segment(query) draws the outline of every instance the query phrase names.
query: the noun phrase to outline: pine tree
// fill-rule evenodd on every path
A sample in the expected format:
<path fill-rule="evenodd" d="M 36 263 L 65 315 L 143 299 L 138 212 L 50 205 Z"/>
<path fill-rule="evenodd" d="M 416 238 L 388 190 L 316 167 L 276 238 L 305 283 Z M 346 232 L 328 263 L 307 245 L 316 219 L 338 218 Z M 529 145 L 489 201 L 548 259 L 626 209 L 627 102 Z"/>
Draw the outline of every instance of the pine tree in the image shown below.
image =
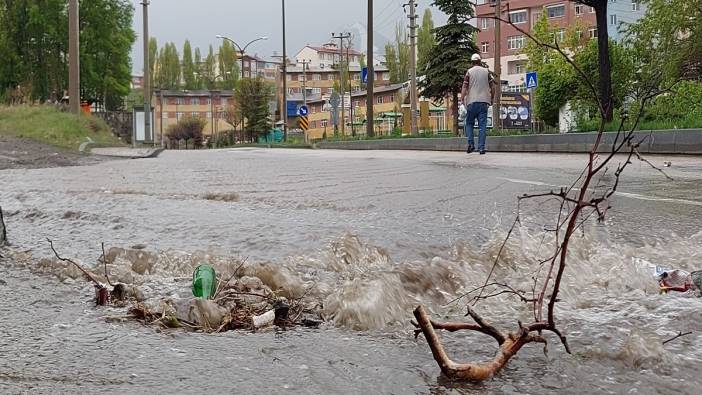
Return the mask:
<path fill-rule="evenodd" d="M 475 15 L 472 3 L 464 0 L 436 0 L 432 3 L 448 16 L 447 23 L 443 26 L 438 27 L 433 30 L 438 44 L 429 53 L 425 73 L 425 78 L 420 84 L 423 91 L 423 96 L 430 97 L 438 101 L 442 101 L 449 95 L 452 100 L 452 111 L 454 119 L 454 132 L 458 132 L 458 95 L 461 89 L 465 72 L 469 67 L 472 54 L 477 53 L 478 49 L 473 39 L 477 29 L 469 23 Z"/>

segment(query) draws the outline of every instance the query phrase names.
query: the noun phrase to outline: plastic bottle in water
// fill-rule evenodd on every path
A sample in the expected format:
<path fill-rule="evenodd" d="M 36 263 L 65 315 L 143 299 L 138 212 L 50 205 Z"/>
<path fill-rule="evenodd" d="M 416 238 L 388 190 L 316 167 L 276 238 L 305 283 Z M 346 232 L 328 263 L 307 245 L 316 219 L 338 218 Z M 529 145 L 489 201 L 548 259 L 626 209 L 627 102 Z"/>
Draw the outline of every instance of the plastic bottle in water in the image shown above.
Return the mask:
<path fill-rule="evenodd" d="M 193 274 L 193 281 L 192 288 L 194 296 L 206 299 L 212 299 L 216 292 L 216 286 L 217 286 L 215 270 L 209 265 L 203 264 L 196 268 Z"/>

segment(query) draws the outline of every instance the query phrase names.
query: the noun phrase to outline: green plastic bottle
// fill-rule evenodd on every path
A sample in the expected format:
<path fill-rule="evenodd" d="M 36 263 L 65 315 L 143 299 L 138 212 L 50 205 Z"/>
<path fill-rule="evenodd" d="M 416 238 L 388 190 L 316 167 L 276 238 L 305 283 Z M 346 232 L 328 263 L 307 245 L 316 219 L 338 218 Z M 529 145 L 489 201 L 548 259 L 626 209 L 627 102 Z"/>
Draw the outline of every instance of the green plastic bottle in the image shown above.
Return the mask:
<path fill-rule="evenodd" d="M 192 288 L 194 296 L 206 299 L 212 299 L 216 292 L 216 274 L 214 269 L 210 265 L 204 264 L 196 268 L 193 274 L 193 283 Z"/>

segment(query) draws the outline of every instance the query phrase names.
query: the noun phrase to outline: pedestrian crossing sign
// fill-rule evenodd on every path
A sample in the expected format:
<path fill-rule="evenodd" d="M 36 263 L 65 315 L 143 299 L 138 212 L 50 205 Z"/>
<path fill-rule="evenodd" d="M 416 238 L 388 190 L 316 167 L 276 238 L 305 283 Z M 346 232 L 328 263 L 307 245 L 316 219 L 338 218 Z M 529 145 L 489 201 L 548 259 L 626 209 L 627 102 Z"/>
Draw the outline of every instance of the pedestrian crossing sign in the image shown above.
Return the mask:
<path fill-rule="evenodd" d="M 538 86 L 538 79 L 537 72 L 530 72 L 526 73 L 526 86 L 528 89 L 535 88 Z"/>

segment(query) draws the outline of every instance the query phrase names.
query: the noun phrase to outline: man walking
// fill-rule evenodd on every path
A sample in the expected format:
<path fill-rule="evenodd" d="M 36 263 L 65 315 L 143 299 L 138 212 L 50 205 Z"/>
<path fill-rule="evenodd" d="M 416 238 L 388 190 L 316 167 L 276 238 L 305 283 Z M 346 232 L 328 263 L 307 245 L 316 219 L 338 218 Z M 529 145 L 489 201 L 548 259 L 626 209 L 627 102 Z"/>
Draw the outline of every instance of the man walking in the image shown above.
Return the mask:
<path fill-rule="evenodd" d="M 467 154 L 475 151 L 473 130 L 476 117 L 478 121 L 479 131 L 478 148 L 481 155 L 485 153 L 485 148 L 487 128 L 487 121 L 488 107 L 492 104 L 495 93 L 495 82 L 490 76 L 488 69 L 482 65 L 482 61 L 480 55 L 476 53 L 471 56 L 472 67 L 466 72 L 463 83 L 461 96 L 467 112 L 464 125 L 468 141 L 468 145 Z"/>

